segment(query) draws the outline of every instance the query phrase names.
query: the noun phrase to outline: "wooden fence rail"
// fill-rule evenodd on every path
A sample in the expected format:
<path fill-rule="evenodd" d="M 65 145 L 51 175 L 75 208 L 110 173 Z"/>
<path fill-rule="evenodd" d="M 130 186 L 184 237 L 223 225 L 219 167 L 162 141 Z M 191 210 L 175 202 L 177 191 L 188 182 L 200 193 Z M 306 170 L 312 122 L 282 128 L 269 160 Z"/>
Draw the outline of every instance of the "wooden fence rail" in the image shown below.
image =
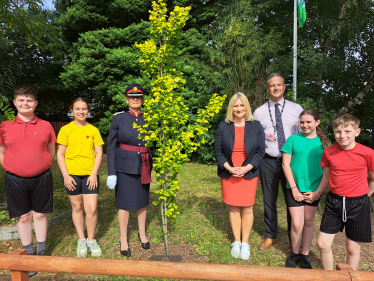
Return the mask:
<path fill-rule="evenodd" d="M 84 258 L 47 256 L 30 256 L 26 255 L 26 250 L 20 249 L 8 254 L 0 254 L 0 269 L 11 270 L 12 281 L 24 281 L 28 280 L 27 271 L 100 275 L 148 277 L 207 280 L 261 280 L 294 281 L 324 280 L 347 281 L 360 280 L 365 281 L 374 280 L 374 273 L 370 272 L 361 272 L 353 271 L 346 265 L 341 265 L 337 266 L 338 271 L 329 271 L 313 269 L 299 269 L 272 267 L 236 265 L 192 263 L 147 261 Z"/>
<path fill-rule="evenodd" d="M 61 128 L 66 125 L 70 123 L 71 122 L 66 122 L 67 121 L 63 122 L 50 122 L 55 132 L 56 136 L 57 136 Z"/>

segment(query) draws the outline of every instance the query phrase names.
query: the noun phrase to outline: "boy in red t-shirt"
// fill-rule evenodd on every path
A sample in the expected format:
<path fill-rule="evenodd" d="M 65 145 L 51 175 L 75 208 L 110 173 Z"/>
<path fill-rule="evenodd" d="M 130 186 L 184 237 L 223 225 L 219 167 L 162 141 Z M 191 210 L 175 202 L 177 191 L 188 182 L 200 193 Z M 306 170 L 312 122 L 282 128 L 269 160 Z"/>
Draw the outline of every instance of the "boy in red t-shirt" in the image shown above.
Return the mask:
<path fill-rule="evenodd" d="M 0 124 L 0 163 L 6 171 L 5 178 L 5 186 L 7 197 L 7 204 L 10 218 L 17 218 L 17 228 L 20 239 L 23 246 L 27 251 L 27 255 L 35 255 L 32 239 L 33 221 L 37 244 L 37 255 L 48 255 L 46 248 L 46 241 L 48 225 L 47 213 L 53 212 L 53 184 L 52 173 L 50 169 L 54 158 L 56 137 L 53 128 L 49 122 L 37 118 L 34 114 L 35 109 L 37 105 L 37 93 L 33 88 L 23 85 L 16 88 L 13 93 L 14 99 L 13 103 L 17 109 L 18 113 L 13 122 L 9 121 L 5 121 Z M 30 271 L 29 276 L 33 276 L 36 272 Z"/>
<path fill-rule="evenodd" d="M 359 126 L 361 120 L 350 114 L 344 114 L 334 120 L 333 127 L 335 138 L 337 143 L 325 149 L 322 155 L 321 162 L 321 166 L 324 167 L 324 175 L 329 181 L 329 192 L 326 197 L 325 208 L 322 219 L 317 244 L 320 250 L 321 259 L 324 270 L 333 270 L 333 265 L 332 244 L 335 234 L 345 228 L 347 256 L 346 262 L 353 270 L 357 270 L 359 263 L 361 242 L 368 243 L 372 242 L 369 197 L 374 191 L 374 150 L 355 142 L 355 138 L 359 135 L 360 131 Z M 370 176 L 370 181 L 368 185 L 367 179 L 368 171 Z"/>

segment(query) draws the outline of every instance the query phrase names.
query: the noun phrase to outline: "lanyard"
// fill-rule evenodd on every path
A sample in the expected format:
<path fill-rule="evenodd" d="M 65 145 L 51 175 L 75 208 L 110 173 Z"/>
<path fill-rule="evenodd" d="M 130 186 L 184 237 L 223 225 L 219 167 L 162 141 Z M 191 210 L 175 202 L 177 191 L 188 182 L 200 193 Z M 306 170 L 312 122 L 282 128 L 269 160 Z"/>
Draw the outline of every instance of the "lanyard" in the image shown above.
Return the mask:
<path fill-rule="evenodd" d="M 276 124 L 275 124 L 271 113 L 270 106 L 270 102 L 268 102 L 268 107 L 269 113 L 273 128 L 274 128 L 274 136 L 277 130 L 276 128 Z M 280 113 L 280 119 L 282 116 L 285 105 L 286 101 L 284 98 L 284 101 L 281 112 Z"/>

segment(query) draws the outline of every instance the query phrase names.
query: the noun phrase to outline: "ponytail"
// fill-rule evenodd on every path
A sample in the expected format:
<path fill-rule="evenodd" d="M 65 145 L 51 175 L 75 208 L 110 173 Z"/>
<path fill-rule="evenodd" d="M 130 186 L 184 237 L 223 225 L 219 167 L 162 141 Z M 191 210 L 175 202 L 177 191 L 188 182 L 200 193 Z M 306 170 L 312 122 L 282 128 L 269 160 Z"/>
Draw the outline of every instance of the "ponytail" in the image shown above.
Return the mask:
<path fill-rule="evenodd" d="M 325 148 L 331 144 L 331 143 L 330 139 L 326 136 L 320 128 L 321 127 L 317 126 L 316 129 L 317 136 L 319 137 L 322 144 L 322 147 Z"/>

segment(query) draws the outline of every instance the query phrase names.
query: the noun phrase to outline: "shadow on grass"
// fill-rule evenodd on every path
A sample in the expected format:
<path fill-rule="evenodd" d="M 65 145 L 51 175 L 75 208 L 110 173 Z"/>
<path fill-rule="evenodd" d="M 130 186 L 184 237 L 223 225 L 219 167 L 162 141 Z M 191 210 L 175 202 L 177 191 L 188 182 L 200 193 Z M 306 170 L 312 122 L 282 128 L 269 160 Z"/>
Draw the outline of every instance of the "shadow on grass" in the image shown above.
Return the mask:
<path fill-rule="evenodd" d="M 106 177 L 101 177 L 100 182 L 100 191 L 98 199 L 98 221 L 95 235 L 95 239 L 100 243 L 101 239 L 105 240 L 111 228 L 114 228 L 114 239 L 117 241 L 111 243 L 118 243 L 118 251 L 119 249 L 120 236 L 118 218 L 118 209 L 114 206 L 115 196 L 115 192 L 107 187 L 103 179 Z M 52 253 L 66 237 L 71 237 L 72 241 L 66 243 L 66 247 L 70 249 L 70 253 L 74 248 L 74 252 L 78 238 L 71 216 L 63 222 L 52 227 L 48 233 L 48 248 Z M 155 206 L 151 203 L 157 199 L 157 195 L 150 191 L 150 203 L 148 206 L 146 225 L 146 230 L 149 223 L 156 219 L 159 220 L 158 206 Z M 138 226 L 136 210 L 131 210 L 128 225 L 128 239 L 133 236 L 138 237 Z"/>

